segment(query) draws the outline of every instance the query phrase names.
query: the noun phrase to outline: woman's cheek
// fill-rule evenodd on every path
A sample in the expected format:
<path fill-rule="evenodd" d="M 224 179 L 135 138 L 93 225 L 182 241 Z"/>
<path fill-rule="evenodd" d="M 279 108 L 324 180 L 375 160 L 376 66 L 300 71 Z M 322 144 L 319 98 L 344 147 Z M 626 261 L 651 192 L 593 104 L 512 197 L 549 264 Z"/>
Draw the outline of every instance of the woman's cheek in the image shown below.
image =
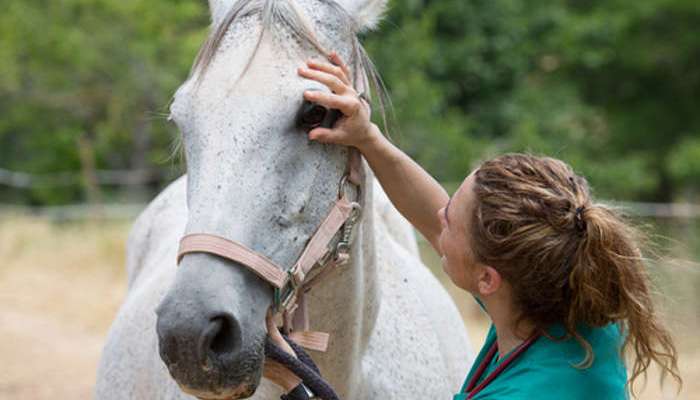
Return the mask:
<path fill-rule="evenodd" d="M 442 263 L 443 269 L 448 276 L 455 285 L 460 286 L 461 277 L 456 273 L 458 272 L 455 268 L 452 261 L 445 256 L 442 256 Z"/>
<path fill-rule="evenodd" d="M 440 252 L 441 253 L 443 258 L 445 257 L 445 247 L 444 242 L 445 236 L 445 232 L 444 227 L 438 239 L 438 244 Z"/>

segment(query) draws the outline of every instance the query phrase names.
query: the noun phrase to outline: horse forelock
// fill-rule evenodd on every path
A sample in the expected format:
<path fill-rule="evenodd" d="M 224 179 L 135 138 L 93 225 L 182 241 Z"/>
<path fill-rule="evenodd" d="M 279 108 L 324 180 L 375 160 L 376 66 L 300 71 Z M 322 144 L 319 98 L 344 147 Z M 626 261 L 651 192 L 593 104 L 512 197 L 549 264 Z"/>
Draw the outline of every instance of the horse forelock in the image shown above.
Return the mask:
<path fill-rule="evenodd" d="M 231 7 L 224 18 L 214 25 L 207 39 L 200 48 L 190 71 L 189 77 L 170 99 L 171 106 L 180 93 L 192 90 L 196 92 L 208 70 L 218 54 L 223 51 L 224 39 L 236 24 L 249 23 L 248 19 L 257 18 L 261 28 L 254 49 L 248 56 L 245 66 L 236 78 L 236 82 L 246 75 L 259 49 L 266 32 L 285 30 L 295 37 L 298 45 L 309 47 L 327 57 L 329 52 L 319 41 L 316 27 L 300 6 L 297 0 L 238 0 Z M 354 75 L 351 78 L 356 88 L 372 100 L 376 94 L 378 108 L 384 127 L 385 132 L 389 134 L 390 125 L 388 118 L 392 110 L 391 101 L 383 81 L 374 64 L 362 45 L 357 35 L 360 29 L 353 17 L 335 0 L 314 0 L 330 7 L 330 16 L 348 29 L 347 33 L 352 39 L 350 57 L 346 62 Z M 171 158 L 183 157 L 182 134 L 173 137 Z M 174 110 L 170 107 L 169 121 L 176 120 Z M 287 37 L 290 35 L 282 35 L 278 37 Z"/>

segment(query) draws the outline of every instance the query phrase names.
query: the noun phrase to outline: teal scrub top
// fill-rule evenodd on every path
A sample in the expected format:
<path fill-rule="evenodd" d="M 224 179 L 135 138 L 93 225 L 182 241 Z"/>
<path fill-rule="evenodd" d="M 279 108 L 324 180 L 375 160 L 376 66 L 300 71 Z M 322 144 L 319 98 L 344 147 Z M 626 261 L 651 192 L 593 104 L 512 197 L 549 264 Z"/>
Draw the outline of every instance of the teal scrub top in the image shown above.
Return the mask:
<path fill-rule="evenodd" d="M 612 324 L 599 328 L 580 328 L 579 333 L 591 344 L 594 354 L 593 364 L 585 369 L 574 367 L 585 357 L 585 351 L 574 339 L 560 340 L 553 340 L 542 335 L 523 353 L 519 356 L 489 384 L 471 398 L 475 400 L 494 399 L 523 400 L 537 399 L 542 400 L 587 400 L 628 399 L 626 387 L 627 377 L 626 369 L 620 355 L 623 339 L 618 325 Z M 489 330 L 485 343 L 475 361 L 459 393 L 454 396 L 453 400 L 466 400 L 468 395 L 465 391 L 467 384 L 497 338 L 493 324 Z M 501 360 L 508 357 L 499 358 L 497 353 L 477 383 L 486 378 L 498 365 Z M 556 325 L 547 330 L 551 337 L 563 337 L 565 331 L 562 325 Z"/>

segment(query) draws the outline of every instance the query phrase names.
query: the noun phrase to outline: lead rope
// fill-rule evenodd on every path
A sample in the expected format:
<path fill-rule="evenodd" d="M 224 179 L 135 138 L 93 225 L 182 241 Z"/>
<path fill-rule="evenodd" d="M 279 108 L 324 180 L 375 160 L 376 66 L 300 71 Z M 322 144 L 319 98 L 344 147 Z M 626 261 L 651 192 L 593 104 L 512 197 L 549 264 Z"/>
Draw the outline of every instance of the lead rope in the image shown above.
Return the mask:
<path fill-rule="evenodd" d="M 323 379 L 319 369 L 308 354 L 303 349 L 287 336 L 282 334 L 285 340 L 293 349 L 297 357 L 289 354 L 274 344 L 272 340 L 268 337 L 265 344 L 265 356 L 279 363 L 301 379 L 302 383 L 286 394 L 281 396 L 281 400 L 308 400 L 312 399 L 333 400 L 341 400 L 329 383 Z M 311 392 L 307 392 L 307 387 Z"/>

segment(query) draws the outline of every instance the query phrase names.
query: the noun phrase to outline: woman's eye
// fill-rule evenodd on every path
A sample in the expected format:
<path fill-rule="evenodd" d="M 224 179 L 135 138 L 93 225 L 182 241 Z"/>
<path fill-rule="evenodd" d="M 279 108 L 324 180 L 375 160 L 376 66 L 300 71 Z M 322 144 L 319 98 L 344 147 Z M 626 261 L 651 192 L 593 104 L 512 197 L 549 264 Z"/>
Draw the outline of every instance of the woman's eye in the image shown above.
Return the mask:
<path fill-rule="evenodd" d="M 328 112 L 326 108 L 320 105 L 313 103 L 307 102 L 305 101 L 299 116 L 298 125 L 302 128 L 306 130 L 312 129 L 321 125 L 325 119 Z"/>

